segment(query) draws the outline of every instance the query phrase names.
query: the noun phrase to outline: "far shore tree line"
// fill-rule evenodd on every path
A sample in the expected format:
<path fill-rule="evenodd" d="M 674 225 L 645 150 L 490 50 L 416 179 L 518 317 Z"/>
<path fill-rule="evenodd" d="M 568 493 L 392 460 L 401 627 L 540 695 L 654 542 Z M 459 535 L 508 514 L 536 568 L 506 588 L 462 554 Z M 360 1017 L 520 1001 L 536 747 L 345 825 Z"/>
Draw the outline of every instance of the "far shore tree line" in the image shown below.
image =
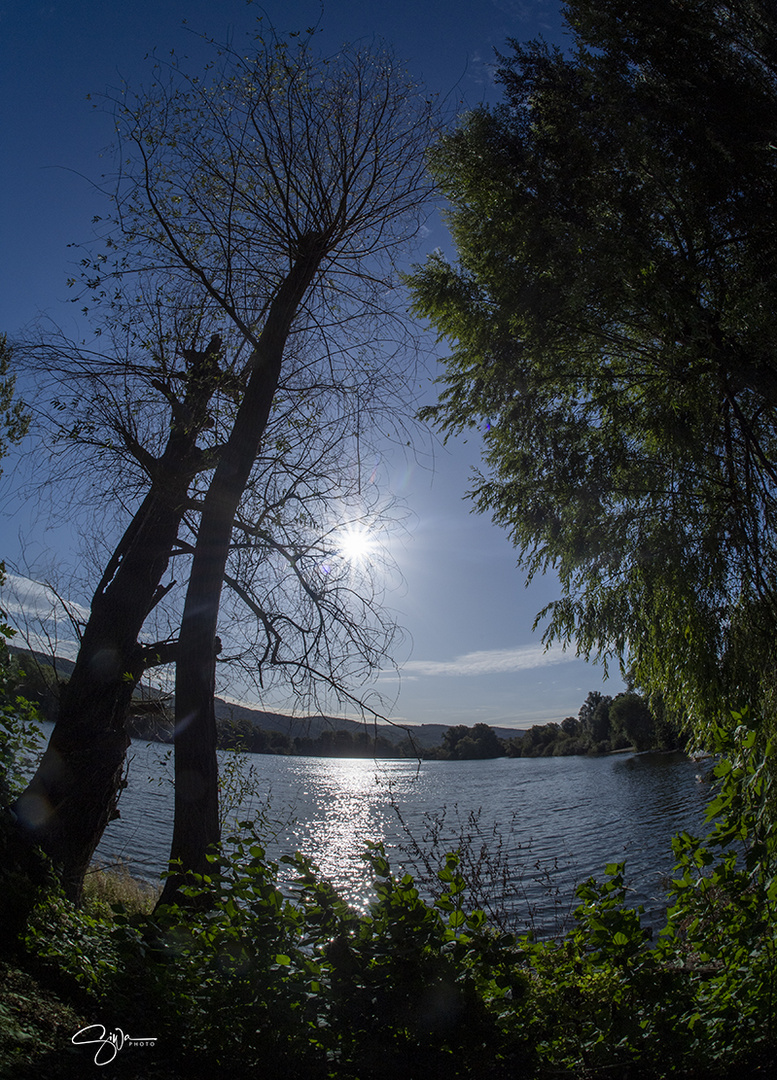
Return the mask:
<path fill-rule="evenodd" d="M 589 693 L 577 717 L 569 716 L 560 723 L 552 723 L 530 727 L 521 739 L 508 741 L 507 752 L 509 756 L 538 757 L 604 754 L 631 748 L 639 752 L 652 750 L 665 751 L 684 749 L 688 739 L 656 709 L 652 709 L 645 698 L 632 689 L 613 697 L 594 691 Z"/>
<path fill-rule="evenodd" d="M 640 752 L 683 750 L 688 740 L 667 721 L 654 715 L 644 697 L 632 690 L 612 698 L 592 690 L 576 717 L 570 716 L 561 721 L 535 725 L 509 739 L 500 738 L 491 726 L 485 723 L 451 725 L 438 746 L 422 746 L 410 736 L 397 741 L 376 733 L 372 725 L 365 724 L 362 730 L 353 731 L 333 726 L 316 735 L 304 734 L 304 719 L 299 720 L 303 733 L 298 735 L 259 727 L 247 718 L 220 718 L 217 722 L 217 748 L 249 753 L 343 758 L 380 758 L 438 760 L 482 760 L 503 757 L 548 757 L 603 754 L 630 749 Z M 172 723 L 136 716 L 130 716 L 130 731 L 140 737 L 172 741 Z"/>
<path fill-rule="evenodd" d="M 501 739 L 489 725 L 481 722 L 473 726 L 457 725 L 448 729 L 439 747 L 421 751 L 420 756 L 426 759 L 447 760 L 472 760 L 502 757 L 548 757 L 607 754 L 615 751 L 632 749 L 641 752 L 653 750 L 664 751 L 683 749 L 688 740 L 662 716 L 655 715 L 645 698 L 632 689 L 613 697 L 594 691 L 589 693 L 577 716 L 569 716 L 560 723 L 553 722 L 535 725 L 509 739 Z"/>
<path fill-rule="evenodd" d="M 305 731 L 305 718 L 299 718 L 299 735 L 261 727 L 246 716 L 221 716 L 216 722 L 217 748 L 259 754 L 349 758 L 373 757 L 378 758 L 440 760 L 473 760 L 503 757 L 549 757 L 604 754 L 631 749 L 638 752 L 683 750 L 687 744 L 687 736 L 633 688 L 613 697 L 591 690 L 576 716 L 569 716 L 561 721 L 535 725 L 509 739 L 500 738 L 491 726 L 485 723 L 451 725 L 438 746 L 422 746 L 410 736 L 391 740 L 367 723 L 358 731 L 339 728 L 334 717 L 331 727 L 315 734 Z M 49 665 L 20 658 L 14 664 L 26 671 L 23 678 L 17 676 L 18 691 L 36 704 L 45 719 L 56 720 L 58 696 L 57 675 Z M 127 728 L 132 737 L 164 742 L 173 742 L 174 716 L 163 699 L 139 699 L 131 707 Z"/>
<path fill-rule="evenodd" d="M 396 743 L 366 727 L 356 732 L 334 727 L 315 736 L 290 734 L 258 728 L 245 718 L 218 720 L 218 747 L 255 753 L 332 757 L 420 758 L 424 760 L 484 760 L 502 757 L 529 758 L 583 755 L 591 756 L 631 749 L 638 752 L 683 750 L 688 739 L 663 716 L 654 714 L 645 698 L 632 689 L 613 697 L 590 691 L 577 717 L 569 716 L 562 721 L 535 725 L 509 739 L 500 738 L 491 726 L 485 723 L 451 725 L 438 746 L 424 747 L 408 737 Z"/>

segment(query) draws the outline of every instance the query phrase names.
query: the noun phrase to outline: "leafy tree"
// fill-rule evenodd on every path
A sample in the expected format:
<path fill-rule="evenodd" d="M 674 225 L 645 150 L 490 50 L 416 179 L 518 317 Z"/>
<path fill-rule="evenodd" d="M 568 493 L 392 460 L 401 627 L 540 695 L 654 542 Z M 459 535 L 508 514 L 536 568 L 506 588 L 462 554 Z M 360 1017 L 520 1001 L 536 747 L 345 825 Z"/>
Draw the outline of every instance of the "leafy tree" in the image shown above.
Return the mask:
<path fill-rule="evenodd" d="M 442 744 L 443 750 L 452 757 L 457 756 L 457 749 L 458 745 L 462 740 L 470 735 L 470 728 L 466 725 L 461 724 L 449 727 L 444 734 Z"/>
<path fill-rule="evenodd" d="M 20 787 L 21 763 L 24 754 L 37 750 L 39 731 L 28 723 L 37 716 L 34 709 L 18 692 L 19 672 L 13 670 L 7 644 L 16 632 L 5 623 L 6 613 L 0 609 L 0 809 L 5 819 L 5 811 L 11 796 Z M 15 398 L 15 377 L 10 370 L 12 351 L 5 335 L 0 334 L 0 460 L 5 456 L 9 444 L 18 443 L 28 431 L 29 414 L 22 400 Z M 5 564 L 0 561 L 0 588 L 5 582 Z M 2 819 L 2 826 L 5 831 L 6 822 Z"/>
<path fill-rule="evenodd" d="M 27 769 L 40 753 L 42 746 L 42 733 L 37 724 L 39 717 L 35 706 L 20 693 L 18 685 L 22 672 L 9 656 L 8 643 L 16 633 L 5 621 L 5 613 L 0 609 L 0 897 L 2 901 L 2 917 L 0 921 L 0 949 L 13 943 L 16 935 L 23 926 L 29 910 L 53 882 L 48 868 L 35 850 L 19 850 L 14 841 L 14 816 L 9 806 L 24 785 Z M 0 561 L 0 587 L 5 582 L 5 567 Z"/>
<path fill-rule="evenodd" d="M 561 726 L 557 723 L 552 722 L 542 725 L 534 725 L 527 730 L 520 740 L 514 740 L 514 751 L 521 751 L 517 756 L 532 757 L 547 756 L 552 754 L 554 745 L 558 742 L 562 734 Z"/>
<path fill-rule="evenodd" d="M 639 752 L 650 749 L 655 745 L 656 732 L 654 720 L 648 704 L 639 694 L 628 693 L 617 696 L 610 707 L 609 714 L 611 727 L 615 733 L 622 732 Z"/>
<path fill-rule="evenodd" d="M 443 736 L 442 748 L 445 755 L 458 760 L 487 759 L 497 757 L 506 753 L 502 742 L 490 726 L 484 723 L 477 723 L 471 728 L 465 725 L 456 725 L 448 729 Z"/>
<path fill-rule="evenodd" d="M 477 752 L 476 756 L 480 758 L 490 758 L 497 757 L 503 754 L 504 749 L 501 741 L 490 725 L 483 723 L 477 723 L 472 727 L 471 736 L 477 747 Z"/>
<path fill-rule="evenodd" d="M 597 708 L 605 698 L 599 691 L 590 691 L 579 710 L 578 717 L 584 727 L 590 727 L 592 718 Z"/>
<path fill-rule="evenodd" d="M 561 723 L 561 727 L 564 734 L 570 737 L 574 737 L 580 735 L 580 722 L 578 718 L 572 717 L 571 716 L 565 718 Z"/>
<path fill-rule="evenodd" d="M 612 698 L 608 696 L 601 696 L 593 712 L 588 719 L 587 726 L 590 737 L 594 745 L 610 738 L 611 730 L 610 710 L 612 702 Z"/>
<path fill-rule="evenodd" d="M 648 693 L 661 692 L 670 713 L 692 719 L 700 740 L 729 703 L 749 702 L 762 714 L 773 710 L 776 611 L 777 371 L 772 315 L 777 284 L 777 243 L 770 209 L 777 200 L 777 13 L 766 0 L 661 2 L 645 6 L 621 0 L 571 0 L 563 9 L 575 41 L 569 53 L 514 41 L 497 74 L 506 98 L 500 107 L 471 111 L 434 149 L 430 167 L 451 205 L 449 218 L 459 261 L 451 265 L 437 252 L 412 277 L 416 308 L 451 344 L 440 402 L 426 411 L 448 434 L 484 427 L 486 471 L 469 494 L 509 530 L 529 576 L 553 567 L 560 577 L 562 596 L 537 617 L 549 616 L 545 639 L 575 640 L 582 655 L 619 659 Z"/>
<path fill-rule="evenodd" d="M 18 443 L 28 431 L 30 417 L 23 401 L 19 399 L 14 400 L 15 377 L 10 370 L 12 351 L 5 334 L 0 334 L 0 458 L 5 456 L 9 443 Z"/>
<path fill-rule="evenodd" d="M 7 642 L 13 638 L 15 631 L 5 623 L 5 613 L 0 609 L 0 810 L 3 832 L 7 826 L 6 815 L 9 804 L 22 787 L 25 768 L 40 750 L 41 732 L 36 723 L 39 717 L 35 706 L 19 692 L 18 684 L 23 674 L 13 662 L 9 653 Z M 5 579 L 4 565 L 0 562 L 0 587 Z"/>
<path fill-rule="evenodd" d="M 590 691 L 581 707 L 577 717 L 567 717 L 561 724 L 561 732 L 570 739 L 566 753 L 604 752 L 610 749 L 610 738 L 611 734 L 609 712 L 612 698 L 603 694 L 599 691 Z"/>
<path fill-rule="evenodd" d="M 25 675 L 11 658 L 7 644 L 17 632 L 6 622 L 6 612 L 0 608 L 0 895 L 3 899 L 2 918 L 0 922 L 0 943 L 7 944 L 23 924 L 27 909 L 38 899 L 40 889 L 48 884 L 48 873 L 35 852 L 18 852 L 13 841 L 14 820 L 9 805 L 22 788 L 27 767 L 40 751 L 42 734 L 36 723 L 39 717 L 34 705 L 20 692 L 19 684 Z M 5 335 L 0 335 L 0 460 L 6 455 L 9 444 L 18 444 L 28 431 L 30 415 L 22 399 L 15 398 L 15 377 L 10 368 L 12 353 Z M 0 589 L 6 582 L 5 564 L 0 560 Z"/>
<path fill-rule="evenodd" d="M 688 742 L 688 733 L 683 730 L 676 717 L 670 716 L 664 706 L 663 697 L 659 694 L 654 694 L 649 703 L 655 729 L 654 744 L 656 748 L 664 750 L 684 750 Z"/>

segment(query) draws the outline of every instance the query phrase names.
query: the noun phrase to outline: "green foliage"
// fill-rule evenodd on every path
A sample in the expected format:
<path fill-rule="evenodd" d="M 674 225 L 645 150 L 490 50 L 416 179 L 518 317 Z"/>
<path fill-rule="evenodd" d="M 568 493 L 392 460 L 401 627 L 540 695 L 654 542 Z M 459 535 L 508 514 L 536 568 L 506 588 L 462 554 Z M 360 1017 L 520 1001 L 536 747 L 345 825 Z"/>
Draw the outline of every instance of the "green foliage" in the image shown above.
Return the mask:
<path fill-rule="evenodd" d="M 28 767 L 42 748 L 42 733 L 36 722 L 38 717 L 35 707 L 17 691 L 17 686 L 25 675 L 12 663 L 6 642 L 14 636 L 15 631 L 3 622 L 4 613 L 0 610 L 0 808 L 5 808 L 22 789 Z M 0 586 L 4 579 L 4 564 L 0 563 Z"/>
<path fill-rule="evenodd" d="M 110 978 L 120 965 L 120 956 L 114 944 L 111 925 L 112 913 L 108 905 L 97 902 L 78 908 L 65 898 L 60 888 L 54 885 L 32 912 L 28 920 L 24 936 L 24 944 L 41 962 L 65 971 L 68 977 L 84 991 L 92 995 L 98 995 L 105 980 Z"/>
<path fill-rule="evenodd" d="M 774 715 L 777 472 L 777 368 L 772 321 L 777 278 L 777 246 L 767 207 L 776 199 L 777 24 L 773 5 L 757 0 L 734 4 L 663 0 L 642 7 L 619 0 L 569 0 L 564 11 L 575 40 L 568 52 L 513 42 L 498 71 L 505 104 L 465 114 L 432 152 L 431 168 L 449 202 L 457 263 L 435 253 L 411 277 L 417 312 L 429 320 L 450 347 L 439 404 L 425 411 L 449 436 L 474 427 L 483 432 L 485 468 L 470 495 L 511 534 L 529 577 L 552 566 L 560 577 L 562 595 L 537 618 L 548 620 L 545 638 L 577 643 L 582 655 L 618 659 L 652 697 L 660 694 L 668 714 L 688 721 L 701 743 L 733 704 L 750 701 L 769 726 Z"/>
<path fill-rule="evenodd" d="M 376 900 L 368 916 L 359 919 L 301 855 L 283 859 L 293 871 L 293 901 L 284 897 L 277 885 L 279 866 L 266 861 L 262 846 L 250 839 L 235 842 L 231 856 L 212 860 L 213 872 L 186 889 L 186 907 L 162 907 L 152 916 L 115 912 L 112 921 L 113 979 L 100 966 L 101 994 L 127 1023 L 150 1025 L 183 1065 L 198 1074 L 210 1068 L 303 1069 L 307 1076 L 383 1077 L 444 1066 L 454 1075 L 473 1075 L 487 1037 L 498 1054 L 503 1040 L 477 987 L 495 976 L 472 951 L 473 941 L 486 938 L 483 913 L 464 912 L 460 899 L 465 885 L 452 855 L 439 873 L 446 886 L 435 907 L 422 901 L 409 875 L 394 879 L 380 844 L 367 854 L 376 877 Z M 60 960 L 80 984 L 97 992 L 97 964 L 79 959 L 87 949 L 81 933 L 92 926 L 98 946 L 91 955 L 105 961 L 105 930 L 72 910 L 62 912 L 66 944 Z M 48 915 L 57 907 L 49 903 L 35 923 L 28 942 L 44 957 L 53 955 Z M 507 970 L 513 958 L 507 953 L 501 962 L 503 989 L 519 981 Z"/>
<path fill-rule="evenodd" d="M 42 749 L 42 733 L 36 722 L 38 717 L 34 706 L 18 693 L 18 685 L 24 675 L 10 658 L 7 643 L 16 632 L 3 622 L 4 614 L 0 609 L 0 946 L 14 939 L 23 926 L 28 912 L 39 896 L 50 884 L 50 869 L 34 849 L 17 845 L 14 835 L 14 817 L 11 806 L 17 794 L 22 790 L 30 766 Z M 4 579 L 4 565 L 0 562 L 0 586 Z"/>
<path fill-rule="evenodd" d="M 632 692 L 620 695 L 612 702 L 609 711 L 610 728 L 617 732 L 621 730 L 630 743 L 639 751 L 647 750 L 655 745 L 656 735 L 654 720 L 648 705 L 640 695 Z"/>
<path fill-rule="evenodd" d="M 746 710 L 734 715 L 735 728 L 720 724 L 715 731 L 715 748 L 721 755 L 714 772 L 719 786 L 707 812 L 714 828 L 702 843 L 684 832 L 673 841 L 677 862 L 663 950 L 700 974 L 700 983 L 689 1025 L 696 1043 L 704 1053 L 746 1053 L 749 1048 L 775 1042 L 777 1029 L 777 828 L 769 811 L 768 791 L 774 768 L 774 747 L 770 741 L 764 747 L 758 738 L 759 720 Z"/>
<path fill-rule="evenodd" d="M 505 752 L 504 744 L 488 724 L 478 723 L 471 728 L 465 725 L 456 725 L 448 729 L 443 738 L 440 756 L 456 760 L 490 759 L 503 756 Z M 424 756 L 438 756 L 428 754 Z"/>
<path fill-rule="evenodd" d="M 8 443 L 18 443 L 27 432 L 29 426 L 30 416 L 21 400 L 14 401 L 15 378 L 10 372 L 10 362 L 13 350 L 8 346 L 6 334 L 0 334 L 0 459 L 5 455 Z"/>
<path fill-rule="evenodd" d="M 587 697 L 580 710 L 578 717 L 567 717 L 559 724 L 552 722 L 531 727 L 519 738 L 511 739 L 505 748 L 509 757 L 540 757 L 606 753 L 618 750 L 634 748 L 638 751 L 682 749 L 685 742 L 676 726 L 667 720 L 661 708 L 661 699 L 656 697 L 657 717 L 646 699 L 632 690 L 612 698 L 593 690 Z"/>
<path fill-rule="evenodd" d="M 4 622 L 5 612 L 0 609 L 0 810 L 4 809 L 19 789 L 24 763 L 24 756 L 38 751 L 39 730 L 31 723 L 35 718 L 35 711 L 22 696 L 15 692 L 20 677 L 13 669 L 6 644 L 16 632 Z M 12 352 L 4 334 L 0 334 L 0 459 L 6 453 L 8 441 L 17 444 L 28 430 L 29 415 L 21 401 L 14 401 L 15 378 L 8 372 Z M 5 582 L 5 565 L 0 561 L 0 587 Z"/>

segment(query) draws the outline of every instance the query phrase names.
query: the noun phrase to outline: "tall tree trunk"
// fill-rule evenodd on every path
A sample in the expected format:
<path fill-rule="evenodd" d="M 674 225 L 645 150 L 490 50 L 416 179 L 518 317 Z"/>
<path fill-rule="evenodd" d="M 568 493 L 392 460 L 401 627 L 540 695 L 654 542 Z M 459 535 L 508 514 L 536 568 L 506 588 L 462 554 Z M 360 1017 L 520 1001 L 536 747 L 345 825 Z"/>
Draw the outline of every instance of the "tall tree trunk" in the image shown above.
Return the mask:
<path fill-rule="evenodd" d="M 61 869 L 64 891 L 75 900 L 79 899 L 85 871 L 107 824 L 118 815 L 117 807 L 129 739 L 125 724 L 134 689 L 146 667 L 137 640 L 145 620 L 161 595 L 160 583 L 178 533 L 188 483 L 182 483 L 175 499 L 169 487 L 162 493 L 152 488 L 135 516 L 112 562 L 118 562 L 113 579 L 96 590 L 73 673 L 62 691 L 59 716 L 38 769 L 14 806 L 18 826 L 27 840 L 39 845 Z"/>
<path fill-rule="evenodd" d="M 174 871 L 167 879 L 159 904 L 169 903 L 177 898 L 179 887 L 189 873 L 204 874 L 208 872 L 207 852 L 220 841 L 214 697 L 217 623 L 223 580 L 230 548 L 234 517 L 256 458 L 269 417 L 282 366 L 284 348 L 298 307 L 317 271 L 323 253 L 318 237 L 310 237 L 275 296 L 252 357 L 249 381 L 229 438 L 224 446 L 204 502 L 179 636 L 175 686 L 175 813 L 170 858 Z"/>
<path fill-rule="evenodd" d="M 155 480 L 120 542 L 94 594 L 73 674 L 63 689 L 58 720 L 36 773 L 14 806 L 17 843 L 39 845 L 58 867 L 66 894 L 76 902 L 80 897 L 84 875 L 107 824 L 116 817 L 129 739 L 126 722 L 134 690 L 149 662 L 146 650 L 137 644 L 145 619 L 168 590 L 160 585 L 177 539 L 192 477 L 205 465 L 195 443 L 207 416 L 207 404 L 215 385 L 209 378 L 222 343 L 215 336 L 204 353 L 188 353 L 196 367 L 172 428 L 165 451 L 155 464 Z"/>

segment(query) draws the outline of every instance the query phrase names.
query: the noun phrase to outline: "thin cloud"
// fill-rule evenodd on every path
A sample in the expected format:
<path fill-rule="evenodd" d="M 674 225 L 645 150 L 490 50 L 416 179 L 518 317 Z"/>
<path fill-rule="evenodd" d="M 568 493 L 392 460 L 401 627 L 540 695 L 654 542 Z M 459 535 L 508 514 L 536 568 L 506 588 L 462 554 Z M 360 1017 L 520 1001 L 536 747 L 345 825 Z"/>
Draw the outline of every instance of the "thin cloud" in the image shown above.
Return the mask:
<path fill-rule="evenodd" d="M 513 673 L 561 663 L 571 662 L 578 659 L 574 652 L 568 652 L 558 647 L 546 649 L 541 645 L 530 645 L 501 650 L 489 650 L 472 652 L 446 661 L 412 660 L 403 665 L 402 674 L 411 676 L 470 676 Z"/>
<path fill-rule="evenodd" d="M 85 622 L 89 616 L 89 611 L 83 606 L 69 600 L 64 604 L 49 586 L 25 577 L 7 572 L 1 604 L 9 616 L 23 616 L 28 619 L 35 619 L 47 621 L 54 619 L 68 619 L 68 615 Z"/>
<path fill-rule="evenodd" d="M 89 615 L 88 609 L 72 601 L 61 601 L 49 586 L 20 575 L 7 572 L 0 599 L 0 608 L 19 635 L 13 639 L 14 645 L 70 660 L 75 660 L 80 644 L 74 637 L 74 623 L 85 623 Z"/>
<path fill-rule="evenodd" d="M 75 661 L 81 644 L 74 635 L 74 622 L 85 624 L 89 617 L 89 609 L 69 599 L 61 600 L 50 586 L 21 575 L 7 572 L 0 597 L 0 608 L 17 634 L 10 640 L 13 646 L 41 653 L 47 657 Z"/>

